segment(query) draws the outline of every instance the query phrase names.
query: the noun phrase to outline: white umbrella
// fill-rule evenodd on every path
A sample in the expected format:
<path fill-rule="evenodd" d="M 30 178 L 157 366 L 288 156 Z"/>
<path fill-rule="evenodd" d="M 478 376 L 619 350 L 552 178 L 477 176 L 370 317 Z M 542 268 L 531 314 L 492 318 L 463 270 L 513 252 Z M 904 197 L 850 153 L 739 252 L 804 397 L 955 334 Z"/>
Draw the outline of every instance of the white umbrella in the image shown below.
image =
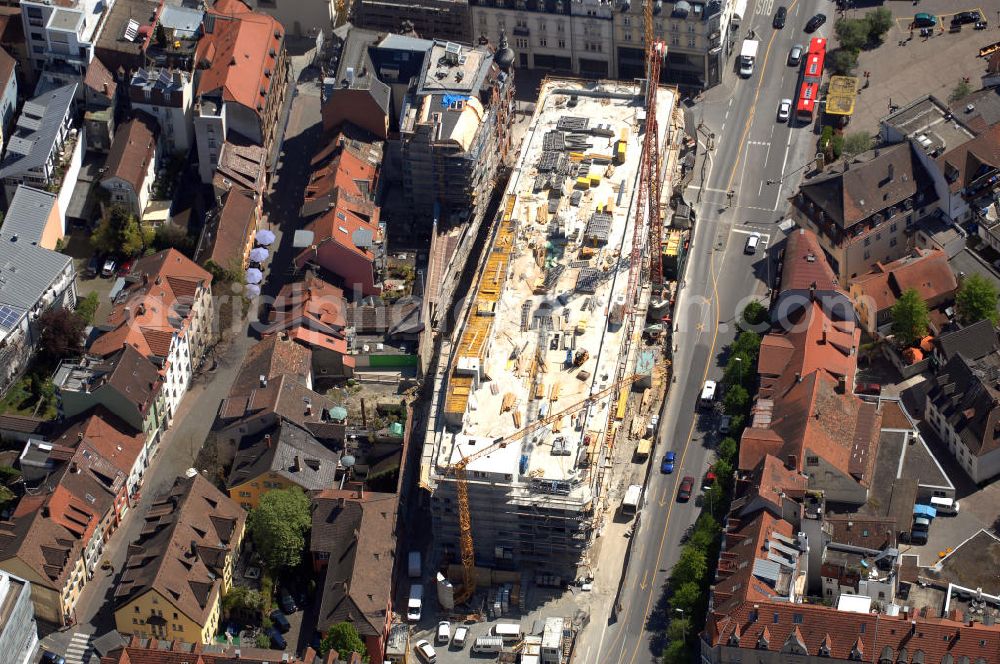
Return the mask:
<path fill-rule="evenodd" d="M 255 238 L 258 244 L 266 246 L 272 244 L 275 240 L 275 234 L 271 231 L 266 229 L 262 229 L 256 233 Z"/>
<path fill-rule="evenodd" d="M 253 298 L 259 296 L 261 292 L 260 286 L 256 284 L 248 284 L 245 288 L 245 294 L 249 297 Z"/>
<path fill-rule="evenodd" d="M 246 282 L 249 284 L 259 284 L 263 279 L 263 273 L 259 269 L 253 268 L 249 268 L 246 272 Z"/>
<path fill-rule="evenodd" d="M 249 256 L 250 260 L 257 262 L 262 262 L 268 258 L 269 254 L 268 248 L 260 247 L 256 247 L 250 251 Z"/>

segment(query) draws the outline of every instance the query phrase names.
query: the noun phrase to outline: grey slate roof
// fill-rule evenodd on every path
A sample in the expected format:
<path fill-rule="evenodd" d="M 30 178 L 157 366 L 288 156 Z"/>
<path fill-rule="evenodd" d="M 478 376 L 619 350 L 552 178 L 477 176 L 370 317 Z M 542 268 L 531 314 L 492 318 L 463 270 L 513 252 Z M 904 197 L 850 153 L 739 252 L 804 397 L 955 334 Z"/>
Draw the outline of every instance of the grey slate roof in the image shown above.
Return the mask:
<path fill-rule="evenodd" d="M 73 103 L 78 84 L 74 83 L 54 89 L 25 102 L 7 146 L 3 159 L 0 163 L 0 178 L 15 176 L 42 165 L 46 162 L 59 133 L 60 128 Z"/>
<path fill-rule="evenodd" d="M 390 88 L 376 74 L 376 69 L 368 50 L 375 45 L 379 37 L 378 33 L 368 30 L 352 28 L 346 36 L 336 75 L 336 87 L 357 90 L 367 90 L 383 112 L 389 113 Z M 353 82 L 348 82 L 348 69 L 353 73 Z"/>
<path fill-rule="evenodd" d="M 48 192 L 24 185 L 18 185 L 9 207 L 4 217 L 3 225 L 0 229 L 0 239 L 8 240 L 15 235 L 21 240 L 31 243 L 37 243 L 41 241 L 48 217 L 56 200 L 56 196 Z"/>
<path fill-rule="evenodd" d="M 236 454 L 227 486 L 231 488 L 270 472 L 281 476 L 306 490 L 321 490 L 333 487 L 340 455 L 321 444 L 306 430 L 288 421 L 284 421 L 258 435 L 241 441 L 240 448 Z"/>
<path fill-rule="evenodd" d="M 21 311 L 28 311 L 39 301 L 71 261 L 70 257 L 38 246 L 23 240 L 4 237 L 0 242 L 0 307 L 6 306 Z"/>
<path fill-rule="evenodd" d="M 159 20 L 160 24 L 167 28 L 173 29 L 174 37 L 182 39 L 195 39 L 198 35 L 204 15 L 204 11 L 188 7 L 177 6 L 167 3 L 163 7 Z"/>
<path fill-rule="evenodd" d="M 997 331 L 989 320 L 983 320 L 954 331 L 940 335 L 937 339 L 937 343 L 946 362 L 959 353 L 969 361 L 976 361 L 995 351 L 1000 350 L 1000 342 Z"/>

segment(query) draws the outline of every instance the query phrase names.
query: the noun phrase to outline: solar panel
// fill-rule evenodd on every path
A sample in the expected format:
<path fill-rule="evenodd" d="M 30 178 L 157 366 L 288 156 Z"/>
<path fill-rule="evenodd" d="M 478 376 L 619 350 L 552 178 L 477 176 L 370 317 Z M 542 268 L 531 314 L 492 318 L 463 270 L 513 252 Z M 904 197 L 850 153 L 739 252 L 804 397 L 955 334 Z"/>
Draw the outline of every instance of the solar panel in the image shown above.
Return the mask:
<path fill-rule="evenodd" d="M 124 34 L 124 38 L 130 42 L 134 42 L 137 38 L 138 34 L 139 23 L 133 19 L 130 19 L 126 27 Z"/>
<path fill-rule="evenodd" d="M 158 85 L 165 87 L 169 87 L 172 83 L 172 79 L 169 71 L 165 69 L 161 69 L 157 81 Z"/>
<path fill-rule="evenodd" d="M 21 309 L 17 309 L 8 305 L 0 305 L 0 328 L 7 330 L 13 329 L 25 312 Z"/>

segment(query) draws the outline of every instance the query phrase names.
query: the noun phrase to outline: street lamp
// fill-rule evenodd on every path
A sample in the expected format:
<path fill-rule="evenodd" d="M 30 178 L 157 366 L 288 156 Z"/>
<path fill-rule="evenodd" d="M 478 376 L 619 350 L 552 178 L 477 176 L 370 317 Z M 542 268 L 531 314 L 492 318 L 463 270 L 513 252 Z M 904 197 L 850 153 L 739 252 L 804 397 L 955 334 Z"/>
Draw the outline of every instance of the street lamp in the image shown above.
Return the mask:
<path fill-rule="evenodd" d="M 742 358 L 737 356 L 733 357 L 734 362 L 738 363 L 739 367 L 739 371 L 738 375 L 739 379 L 739 383 L 742 384 L 742 378 L 743 378 L 742 374 L 743 370 L 742 363 Z"/>
<path fill-rule="evenodd" d="M 684 623 L 682 623 L 682 641 L 686 643 L 686 633 L 687 625 Z M 680 614 L 683 621 L 686 618 L 684 609 L 678 608 L 674 608 L 675 612 Z"/>

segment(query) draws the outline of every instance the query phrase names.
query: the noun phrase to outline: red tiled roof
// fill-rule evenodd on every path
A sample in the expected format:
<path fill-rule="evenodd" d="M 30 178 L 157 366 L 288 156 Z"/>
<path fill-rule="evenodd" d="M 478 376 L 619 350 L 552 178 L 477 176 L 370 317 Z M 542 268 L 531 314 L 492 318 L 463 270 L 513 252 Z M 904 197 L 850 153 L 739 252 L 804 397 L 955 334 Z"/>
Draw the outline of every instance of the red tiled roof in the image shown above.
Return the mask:
<path fill-rule="evenodd" d="M 249 7 L 238 0 L 217 0 L 212 8 L 207 11 L 204 20 L 205 32 L 198 44 L 195 61 L 208 65 L 202 69 L 197 92 L 199 96 L 221 91 L 224 101 L 238 103 L 259 115 L 273 86 L 281 85 L 277 78 L 278 57 L 283 47 L 284 30 L 280 23 L 268 15 L 251 11 Z"/>
<path fill-rule="evenodd" d="M 100 95 L 106 97 L 109 102 L 114 99 L 116 92 L 117 84 L 112 73 L 108 69 L 100 58 L 94 57 L 87 66 L 86 72 L 84 80 L 84 85 Z"/>
<path fill-rule="evenodd" d="M 911 288 L 915 289 L 922 300 L 930 302 L 953 293 L 958 289 L 957 281 L 948 263 L 947 255 L 941 250 L 931 250 L 902 258 L 885 265 L 877 264 L 875 270 L 854 280 L 852 286 L 863 296 L 870 298 L 878 312 L 891 308 L 902 293 Z"/>
<path fill-rule="evenodd" d="M 144 113 L 140 112 L 117 128 L 105 166 L 106 169 L 101 179 L 102 183 L 112 178 L 118 178 L 130 184 L 137 194 L 142 188 L 155 155 L 156 141 L 156 129 L 155 120 Z"/>
<path fill-rule="evenodd" d="M 244 250 L 250 242 L 255 229 L 257 204 L 252 192 L 234 186 L 227 195 L 220 214 L 214 242 L 209 258 L 218 265 L 228 269 L 238 263 L 238 269 L 243 270 Z"/>
<path fill-rule="evenodd" d="M 130 473 L 145 444 L 145 433 L 138 431 L 114 415 L 103 406 L 99 406 L 88 415 L 72 421 L 61 434 L 53 441 L 68 447 L 74 447 L 81 442 L 85 442 L 95 449 L 100 455 L 126 476 Z"/>
<path fill-rule="evenodd" d="M 131 282 L 116 299 L 116 303 L 106 322 L 113 328 L 92 342 L 89 352 L 104 358 L 130 344 L 146 357 L 167 357 L 174 334 L 184 334 L 189 324 L 189 310 L 198 287 L 211 285 L 212 278 L 209 273 L 176 250 L 171 249 L 137 260 L 129 276 Z"/>
<path fill-rule="evenodd" d="M 141 638 L 133 636 L 127 645 L 113 649 L 101 659 L 101 664 L 227 664 L 271 662 L 287 662 L 287 664 L 361 664 L 360 655 L 339 655 L 333 650 L 325 658 L 319 657 L 311 647 L 307 647 L 301 658 L 276 650 L 249 647 L 244 644 L 237 646 L 212 646 L 211 651 L 207 651 L 204 644 Z"/>
<path fill-rule="evenodd" d="M 788 236 L 782 268 L 781 291 L 792 290 L 807 290 L 813 287 L 818 290 L 835 290 L 838 286 L 838 279 L 826 259 L 817 237 L 812 231 L 800 228 Z"/>

